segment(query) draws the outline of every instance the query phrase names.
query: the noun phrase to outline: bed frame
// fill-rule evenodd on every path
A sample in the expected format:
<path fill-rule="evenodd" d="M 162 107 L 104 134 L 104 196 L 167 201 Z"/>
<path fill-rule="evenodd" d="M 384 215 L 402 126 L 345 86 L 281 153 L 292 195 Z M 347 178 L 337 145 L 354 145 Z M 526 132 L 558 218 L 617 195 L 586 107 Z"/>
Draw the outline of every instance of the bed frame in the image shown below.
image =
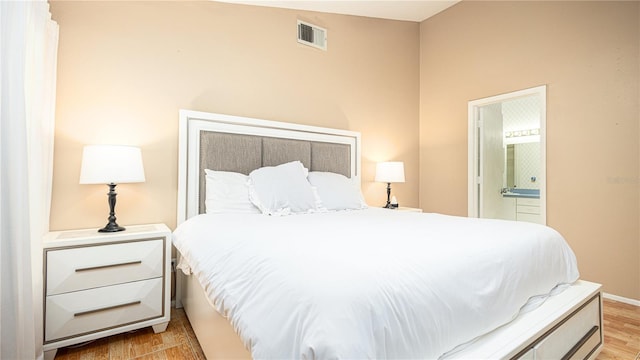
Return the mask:
<path fill-rule="evenodd" d="M 298 159 L 311 171 L 333 171 L 359 180 L 361 169 L 360 134 L 356 132 L 186 110 L 181 110 L 179 135 L 178 224 L 204 211 L 204 168 L 247 173 L 262 166 L 271 166 Z M 482 336 L 461 350 L 447 355 L 446 359 L 594 359 L 603 347 L 601 285 L 580 280 L 559 294 L 551 297 L 537 309 L 519 316 L 510 323 Z M 207 359 L 230 359 L 251 358 L 250 353 L 228 321 L 214 309 L 195 276 L 177 271 L 176 306 L 184 308 Z"/>

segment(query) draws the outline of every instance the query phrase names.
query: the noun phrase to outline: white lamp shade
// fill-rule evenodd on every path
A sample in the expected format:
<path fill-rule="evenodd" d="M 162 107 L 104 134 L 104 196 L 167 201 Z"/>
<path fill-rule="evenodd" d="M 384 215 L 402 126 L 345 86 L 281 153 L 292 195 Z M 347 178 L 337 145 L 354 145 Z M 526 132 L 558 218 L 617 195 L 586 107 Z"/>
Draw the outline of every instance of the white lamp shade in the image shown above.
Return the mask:
<path fill-rule="evenodd" d="M 145 179 L 142 158 L 140 148 L 131 146 L 111 145 L 89 145 L 84 147 L 82 161 L 80 176 L 80 184 L 109 184 L 145 182 Z"/>
<path fill-rule="evenodd" d="M 375 180 L 376 182 L 393 183 L 401 183 L 405 182 L 404 167 L 404 162 L 381 162 L 376 164 L 376 171 Z"/>

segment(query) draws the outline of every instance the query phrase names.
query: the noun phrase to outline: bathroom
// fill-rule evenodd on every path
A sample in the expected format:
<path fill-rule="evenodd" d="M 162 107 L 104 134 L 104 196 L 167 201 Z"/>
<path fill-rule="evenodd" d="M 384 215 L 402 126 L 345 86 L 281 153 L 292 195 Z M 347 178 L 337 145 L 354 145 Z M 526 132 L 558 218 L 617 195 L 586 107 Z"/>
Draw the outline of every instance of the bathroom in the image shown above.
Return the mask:
<path fill-rule="evenodd" d="M 470 102 L 470 129 L 474 135 L 470 140 L 470 147 L 473 151 L 473 163 L 469 164 L 473 175 L 470 179 L 470 216 L 532 222 L 544 224 L 546 220 L 545 212 L 545 159 L 544 138 L 546 86 L 545 86 Z"/>

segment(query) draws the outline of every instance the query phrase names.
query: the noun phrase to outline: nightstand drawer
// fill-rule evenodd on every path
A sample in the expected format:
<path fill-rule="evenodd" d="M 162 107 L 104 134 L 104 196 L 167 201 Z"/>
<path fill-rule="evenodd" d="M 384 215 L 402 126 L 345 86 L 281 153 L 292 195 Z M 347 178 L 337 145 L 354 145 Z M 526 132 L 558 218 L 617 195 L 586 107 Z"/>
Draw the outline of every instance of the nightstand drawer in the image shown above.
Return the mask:
<path fill-rule="evenodd" d="M 45 343 L 77 335 L 108 329 L 117 326 L 163 316 L 163 278 L 158 278 L 129 283 L 51 296 L 46 297 L 45 332 Z"/>
<path fill-rule="evenodd" d="M 52 295 L 141 280 L 163 276 L 164 239 L 147 240 L 86 247 L 78 247 L 66 249 L 52 249 L 46 252 L 46 295 Z"/>

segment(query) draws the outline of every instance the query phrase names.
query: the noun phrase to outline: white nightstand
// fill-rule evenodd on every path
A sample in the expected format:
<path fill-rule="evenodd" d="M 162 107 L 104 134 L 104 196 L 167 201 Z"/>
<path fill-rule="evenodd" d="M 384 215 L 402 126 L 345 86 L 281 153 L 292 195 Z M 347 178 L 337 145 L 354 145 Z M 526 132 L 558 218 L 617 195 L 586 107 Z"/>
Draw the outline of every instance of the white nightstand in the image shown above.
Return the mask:
<path fill-rule="evenodd" d="M 53 359 L 58 348 L 149 326 L 157 333 L 165 330 L 170 319 L 170 277 L 171 231 L 163 223 L 149 225 L 127 226 L 125 231 L 110 233 L 99 233 L 94 229 L 52 232 L 46 235 L 43 242 L 44 252 L 44 340 L 45 359 Z"/>
<path fill-rule="evenodd" d="M 422 212 L 424 211 L 420 208 L 403 207 L 399 207 L 394 210 L 399 211 L 416 212 Z"/>

